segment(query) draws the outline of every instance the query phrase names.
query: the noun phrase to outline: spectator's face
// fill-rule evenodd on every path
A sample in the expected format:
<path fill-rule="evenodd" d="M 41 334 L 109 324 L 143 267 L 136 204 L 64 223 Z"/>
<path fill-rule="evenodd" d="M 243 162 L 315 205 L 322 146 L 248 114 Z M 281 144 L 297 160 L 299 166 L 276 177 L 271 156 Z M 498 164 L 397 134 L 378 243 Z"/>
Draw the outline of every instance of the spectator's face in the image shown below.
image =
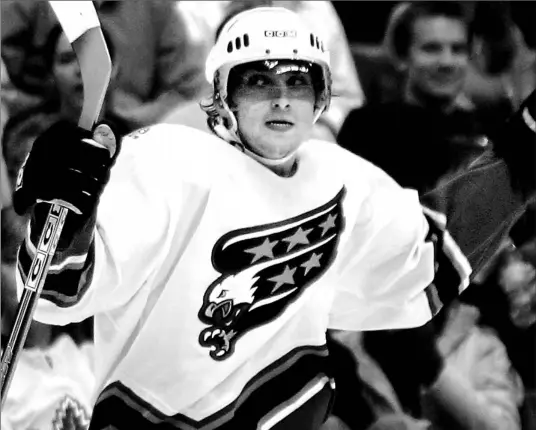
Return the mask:
<path fill-rule="evenodd" d="M 409 49 L 406 65 L 408 73 L 408 81 L 410 90 L 418 95 L 442 99 L 452 99 L 460 93 L 463 87 L 468 66 L 468 35 L 465 23 L 457 19 L 445 17 L 421 17 L 414 21 L 412 42 Z"/>
<path fill-rule="evenodd" d="M 236 88 L 231 96 L 230 104 L 238 122 L 238 128 L 241 136 L 255 153 L 269 159 L 280 159 L 293 152 L 309 137 L 313 127 L 315 96 L 311 75 L 300 71 L 290 71 L 277 74 L 274 69 L 260 71 L 253 69 L 248 69 L 240 77 Z M 275 68 L 281 72 L 280 68 L 285 66 L 281 64 Z"/>
<path fill-rule="evenodd" d="M 83 86 L 79 64 L 76 55 L 71 46 L 66 36 L 62 34 L 58 41 L 54 58 L 53 73 L 57 88 L 63 105 L 73 110 L 72 114 L 77 117 L 81 108 L 83 100 Z"/>
<path fill-rule="evenodd" d="M 501 269 L 499 276 L 499 283 L 508 298 L 510 307 L 510 316 L 514 324 L 522 329 L 530 326 L 536 322 L 536 270 L 532 265 L 515 256 L 509 258 L 505 265 Z"/>

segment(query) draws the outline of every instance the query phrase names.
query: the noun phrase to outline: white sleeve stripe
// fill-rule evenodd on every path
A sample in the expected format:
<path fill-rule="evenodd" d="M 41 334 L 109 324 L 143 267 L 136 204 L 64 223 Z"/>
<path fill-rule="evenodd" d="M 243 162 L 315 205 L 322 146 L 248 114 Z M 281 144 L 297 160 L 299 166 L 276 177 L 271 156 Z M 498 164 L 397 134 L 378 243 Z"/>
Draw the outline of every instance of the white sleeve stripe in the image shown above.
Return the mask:
<path fill-rule="evenodd" d="M 423 205 L 422 208 L 423 208 L 423 212 L 431 218 L 438 223 L 439 227 L 443 228 L 441 229 L 446 229 L 447 220 L 446 219 L 446 215 L 440 212 L 436 211 L 433 210 Z"/>
<path fill-rule="evenodd" d="M 526 106 L 522 113 L 522 116 L 526 125 L 534 132 L 536 133 L 536 122 L 532 117 L 527 107 Z"/>
<path fill-rule="evenodd" d="M 443 237 L 444 243 L 443 250 L 447 256 L 448 256 L 459 275 L 461 280 L 459 287 L 459 293 L 463 292 L 469 284 L 469 278 L 472 272 L 471 266 L 469 262 L 452 237 L 448 231 L 445 231 Z"/>
<path fill-rule="evenodd" d="M 319 375 L 307 384 L 301 391 L 285 402 L 280 405 L 259 421 L 258 430 L 268 430 L 272 428 L 303 405 L 322 390 L 331 380 L 325 375 Z"/>
<path fill-rule="evenodd" d="M 81 270 L 86 262 L 88 254 L 86 252 L 85 254 L 68 257 L 59 264 L 51 265 L 49 269 L 49 273 L 58 273 L 66 269 L 73 270 Z"/>
<path fill-rule="evenodd" d="M 443 245 L 442 250 L 449 259 L 459 275 L 461 281 L 458 289 L 459 293 L 463 292 L 470 282 L 470 276 L 472 272 L 472 268 L 468 260 L 454 240 L 446 228 L 447 228 L 447 218 L 443 213 L 433 210 L 423 205 L 423 212 L 438 224 L 443 230 Z"/>

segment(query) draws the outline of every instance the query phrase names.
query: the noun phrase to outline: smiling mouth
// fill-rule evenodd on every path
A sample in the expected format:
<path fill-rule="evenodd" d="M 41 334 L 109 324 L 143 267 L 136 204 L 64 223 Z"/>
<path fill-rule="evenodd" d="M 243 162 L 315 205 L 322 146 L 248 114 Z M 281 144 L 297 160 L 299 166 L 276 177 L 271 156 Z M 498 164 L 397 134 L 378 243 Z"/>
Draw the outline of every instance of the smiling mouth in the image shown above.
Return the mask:
<path fill-rule="evenodd" d="M 444 84 L 456 83 L 456 82 L 460 81 L 460 77 L 458 75 L 454 74 L 445 74 L 441 75 L 438 75 L 434 76 L 434 80 L 439 83 Z"/>
<path fill-rule="evenodd" d="M 272 121 L 268 121 L 265 123 L 267 127 L 273 130 L 281 131 L 283 130 L 287 130 L 295 125 L 291 122 L 283 120 L 274 120 Z"/>

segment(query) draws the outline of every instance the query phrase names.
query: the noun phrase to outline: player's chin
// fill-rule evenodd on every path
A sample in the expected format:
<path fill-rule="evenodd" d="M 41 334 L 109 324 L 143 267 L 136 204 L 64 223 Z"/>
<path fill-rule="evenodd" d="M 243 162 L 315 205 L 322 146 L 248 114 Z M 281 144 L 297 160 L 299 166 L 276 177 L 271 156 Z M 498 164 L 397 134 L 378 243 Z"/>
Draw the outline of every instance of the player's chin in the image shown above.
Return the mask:
<path fill-rule="evenodd" d="M 263 156 L 268 159 L 275 160 L 281 159 L 294 152 L 301 144 L 300 140 L 292 139 L 285 139 L 279 138 L 265 143 L 263 150 Z"/>

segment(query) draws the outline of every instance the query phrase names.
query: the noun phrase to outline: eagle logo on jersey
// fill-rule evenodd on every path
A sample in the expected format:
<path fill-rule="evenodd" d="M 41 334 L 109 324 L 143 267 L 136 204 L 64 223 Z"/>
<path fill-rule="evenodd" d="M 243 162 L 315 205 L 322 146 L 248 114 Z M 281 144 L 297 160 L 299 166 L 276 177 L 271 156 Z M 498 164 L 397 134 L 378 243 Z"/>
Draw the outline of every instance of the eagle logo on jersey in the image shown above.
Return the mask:
<path fill-rule="evenodd" d="M 342 202 L 345 192 L 344 187 L 333 199 L 324 205 L 294 218 L 280 222 L 229 232 L 219 239 L 212 250 L 212 265 L 222 275 L 212 283 L 204 294 L 203 304 L 198 314 L 201 321 L 209 326 L 200 333 L 199 342 L 204 347 L 210 348 L 210 356 L 216 360 L 223 360 L 229 357 L 234 351 L 236 341 L 247 332 L 275 319 L 312 284 L 324 274 L 334 260 L 340 235 L 344 227 Z"/>
<path fill-rule="evenodd" d="M 90 420 L 88 415 L 85 409 L 77 400 L 69 396 L 65 396 L 61 402 L 59 408 L 57 409 L 53 424 L 53 430 L 84 430 L 88 429 Z"/>

